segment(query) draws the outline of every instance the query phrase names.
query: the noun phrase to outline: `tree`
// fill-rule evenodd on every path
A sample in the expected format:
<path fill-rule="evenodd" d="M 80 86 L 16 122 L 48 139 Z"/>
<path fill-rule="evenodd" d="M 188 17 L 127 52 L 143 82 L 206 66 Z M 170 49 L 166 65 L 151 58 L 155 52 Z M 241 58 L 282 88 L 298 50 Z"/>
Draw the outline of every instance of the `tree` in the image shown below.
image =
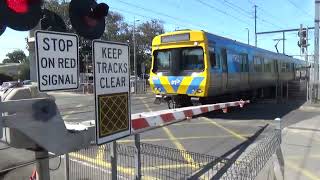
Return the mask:
<path fill-rule="evenodd" d="M 163 24 L 161 21 L 157 20 L 150 20 L 152 21 L 148 21 L 141 24 L 137 27 L 137 36 L 136 34 L 137 40 L 137 47 L 138 45 L 137 52 L 137 64 L 143 64 L 146 68 L 145 67 L 146 72 L 141 72 L 141 70 L 139 66 L 138 67 L 138 74 L 144 73 L 148 73 L 150 69 L 151 65 L 151 51 L 152 41 L 155 36 L 159 35 L 164 33 L 164 29 Z"/>
<path fill-rule="evenodd" d="M 6 54 L 6 56 L 7 58 L 3 60 L 3 63 L 25 63 L 27 60 L 27 58 L 25 54 L 22 50 L 14 50 L 13 52 L 9 53 Z"/>
<path fill-rule="evenodd" d="M 20 73 L 17 75 L 20 77 L 17 77 L 21 80 L 30 80 L 30 64 L 29 57 L 27 57 L 26 60 L 19 69 Z"/>
<path fill-rule="evenodd" d="M 141 74 L 140 63 L 149 65 L 146 69 L 150 69 L 151 55 L 151 46 L 152 40 L 155 36 L 164 32 L 163 23 L 157 20 L 153 20 L 142 23 L 136 28 L 136 38 L 137 46 L 136 50 L 137 54 L 138 74 Z M 128 43 L 130 47 L 130 54 L 131 70 L 133 70 L 133 43 L 132 39 L 133 31 L 133 26 L 124 21 L 124 17 L 120 13 L 112 11 L 109 11 L 108 15 L 106 18 L 106 25 L 104 34 L 101 38 L 102 40 L 113 41 Z M 56 13 L 61 16 L 64 21 L 69 32 L 75 32 L 72 28 L 70 20 L 68 11 L 69 3 L 59 0 L 45 0 L 44 7 Z M 92 41 L 79 37 L 80 53 L 80 72 L 84 72 L 84 60 L 87 55 L 88 61 L 91 62 L 92 52 L 91 53 L 92 45 Z"/>

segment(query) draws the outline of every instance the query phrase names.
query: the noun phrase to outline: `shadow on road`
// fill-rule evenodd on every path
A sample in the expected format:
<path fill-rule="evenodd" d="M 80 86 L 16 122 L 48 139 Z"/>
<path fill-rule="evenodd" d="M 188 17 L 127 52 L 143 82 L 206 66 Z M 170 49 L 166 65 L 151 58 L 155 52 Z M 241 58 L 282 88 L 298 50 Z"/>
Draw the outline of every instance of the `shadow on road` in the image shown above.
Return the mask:
<path fill-rule="evenodd" d="M 254 103 L 249 104 L 242 108 L 237 107 L 228 109 L 228 113 L 222 113 L 222 111 L 217 111 L 208 113 L 202 116 L 209 118 L 217 118 L 227 120 L 274 120 L 275 118 L 290 119 L 290 122 L 284 121 L 284 127 L 302 120 L 311 118 L 319 114 L 315 113 L 296 111 L 298 109 L 306 102 L 304 101 L 290 101 L 290 100 L 279 104 L 271 102 L 264 103 L 260 102 Z"/>

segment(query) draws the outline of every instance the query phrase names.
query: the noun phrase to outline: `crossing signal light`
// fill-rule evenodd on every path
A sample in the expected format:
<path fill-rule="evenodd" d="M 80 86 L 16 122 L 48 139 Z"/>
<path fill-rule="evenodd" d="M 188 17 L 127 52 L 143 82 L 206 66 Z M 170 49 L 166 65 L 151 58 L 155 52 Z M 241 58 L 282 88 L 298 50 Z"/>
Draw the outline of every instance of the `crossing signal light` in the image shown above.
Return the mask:
<path fill-rule="evenodd" d="M 109 7 L 107 4 L 103 3 L 98 4 L 95 0 L 71 0 L 69 7 L 69 14 L 71 23 L 74 29 L 77 33 L 78 34 L 83 37 L 91 40 L 100 38 L 104 32 L 105 28 L 105 17 L 106 17 L 108 13 Z"/>
<path fill-rule="evenodd" d="M 63 20 L 60 16 L 53 12 L 47 9 L 43 9 L 42 14 L 42 18 L 40 22 L 41 24 L 41 29 L 44 30 L 51 31 L 66 32 L 67 30 L 66 26 Z"/>
<path fill-rule="evenodd" d="M 41 15 L 41 8 L 42 0 L 1 0 L 0 3 L 0 12 L 1 20 L 3 21 L 4 25 L 9 27 L 15 30 L 22 31 L 26 31 L 31 29 L 35 27 L 38 23 L 40 19 Z"/>
<path fill-rule="evenodd" d="M 300 39 L 298 42 L 298 46 L 301 47 L 307 47 L 308 45 L 308 32 L 307 28 L 300 28 L 299 33 L 298 31 L 298 35 Z"/>

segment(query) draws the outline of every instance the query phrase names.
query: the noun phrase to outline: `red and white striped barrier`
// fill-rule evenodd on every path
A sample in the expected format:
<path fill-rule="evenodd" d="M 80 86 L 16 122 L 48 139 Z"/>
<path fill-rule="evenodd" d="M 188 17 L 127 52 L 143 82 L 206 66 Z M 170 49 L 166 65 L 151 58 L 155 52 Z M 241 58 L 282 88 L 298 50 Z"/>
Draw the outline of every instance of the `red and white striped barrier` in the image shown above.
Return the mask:
<path fill-rule="evenodd" d="M 214 104 L 188 107 L 175 109 L 165 110 L 161 111 L 144 113 L 134 114 L 132 116 L 132 129 L 133 133 L 137 133 L 158 127 L 159 127 L 192 118 L 194 116 L 213 111 L 218 110 L 223 110 L 224 113 L 226 113 L 228 107 L 236 107 L 238 106 L 242 108 L 245 104 L 250 103 L 250 101 L 249 100 L 245 101 L 241 100 L 239 101 L 231 102 Z"/>

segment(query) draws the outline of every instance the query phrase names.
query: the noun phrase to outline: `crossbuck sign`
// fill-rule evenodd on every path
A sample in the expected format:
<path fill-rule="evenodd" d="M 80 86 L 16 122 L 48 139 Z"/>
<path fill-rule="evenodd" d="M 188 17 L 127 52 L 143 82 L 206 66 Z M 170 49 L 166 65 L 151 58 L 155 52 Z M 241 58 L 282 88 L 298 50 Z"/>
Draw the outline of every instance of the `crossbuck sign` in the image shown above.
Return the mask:
<path fill-rule="evenodd" d="M 95 81 L 94 83 L 95 87 L 95 98 L 96 120 L 96 143 L 99 145 L 130 135 L 131 131 L 131 123 L 129 99 L 129 73 L 130 69 L 129 62 L 129 49 L 128 45 L 114 42 L 97 41 L 93 41 L 93 53 Z"/>

